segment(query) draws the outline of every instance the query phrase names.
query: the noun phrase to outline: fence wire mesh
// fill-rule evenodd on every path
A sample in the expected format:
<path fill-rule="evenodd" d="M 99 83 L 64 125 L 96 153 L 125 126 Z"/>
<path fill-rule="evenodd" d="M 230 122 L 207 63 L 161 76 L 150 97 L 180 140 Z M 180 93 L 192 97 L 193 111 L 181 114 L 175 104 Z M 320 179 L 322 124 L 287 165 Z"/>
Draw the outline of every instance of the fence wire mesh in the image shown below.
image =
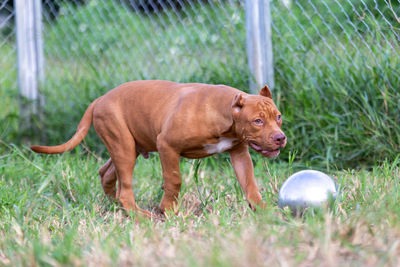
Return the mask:
<path fill-rule="evenodd" d="M 247 79 L 240 72 L 246 64 L 246 55 L 243 8 L 240 2 L 232 1 L 95 1 L 67 2 L 60 6 L 56 18 L 46 17 L 47 23 L 45 33 L 45 50 L 48 80 L 57 81 L 65 80 L 69 76 L 74 79 L 78 77 L 100 79 L 104 85 L 116 85 L 126 81 L 138 79 L 165 79 L 177 81 L 209 81 L 216 77 L 222 82 L 226 80 L 237 82 Z M 45 4 L 55 10 L 51 3 Z"/>
<path fill-rule="evenodd" d="M 15 34 L 15 30 L 13 26 L 15 12 L 12 5 L 6 1 L 0 1 L 0 67 L 0 87 L 7 87 L 10 89 L 16 89 L 17 84 L 16 71 L 16 55 Z M 0 97 L 4 94 L 4 90 L 0 90 Z"/>
<path fill-rule="evenodd" d="M 107 85 L 116 85 L 127 80 L 156 78 L 180 81 L 230 82 L 245 87 L 248 81 L 244 16 L 244 1 L 204 0 L 154 0 L 150 1 L 134 0 L 79 0 L 61 1 L 43 0 L 43 10 L 46 69 L 46 81 L 58 83 L 70 79 L 96 79 Z M 359 72 L 365 82 L 366 78 L 365 71 L 377 70 L 382 72 L 394 62 L 399 60 L 400 21 L 396 16 L 400 10 L 400 0 L 364 0 L 341 1 L 311 0 L 307 1 L 273 0 L 271 6 L 275 69 L 277 83 L 293 78 L 288 72 L 300 73 L 310 80 L 318 81 L 318 77 L 326 77 L 338 71 L 354 70 Z M 1 83 L 16 88 L 16 54 L 13 21 L 14 11 L 12 1 L 2 0 L 0 4 L 0 26 L 2 33 L 0 45 L 2 70 L 0 76 Z"/>
<path fill-rule="evenodd" d="M 318 82 L 335 82 L 335 77 L 342 74 L 347 75 L 349 82 L 344 87 L 361 82 L 368 82 L 368 72 L 375 71 L 380 72 L 383 78 L 385 72 L 396 76 L 398 81 L 400 71 L 395 69 L 400 57 L 400 21 L 396 14 L 400 14 L 400 1 L 368 1 L 364 0 L 354 1 L 312 1 L 274 1 L 271 6 L 273 17 L 272 21 L 275 64 L 275 69 L 278 74 L 276 78 L 278 83 L 280 79 L 288 81 L 299 73 L 305 78 L 312 80 L 318 88 Z M 390 79 L 380 81 L 393 89 L 399 84 L 392 84 Z"/>

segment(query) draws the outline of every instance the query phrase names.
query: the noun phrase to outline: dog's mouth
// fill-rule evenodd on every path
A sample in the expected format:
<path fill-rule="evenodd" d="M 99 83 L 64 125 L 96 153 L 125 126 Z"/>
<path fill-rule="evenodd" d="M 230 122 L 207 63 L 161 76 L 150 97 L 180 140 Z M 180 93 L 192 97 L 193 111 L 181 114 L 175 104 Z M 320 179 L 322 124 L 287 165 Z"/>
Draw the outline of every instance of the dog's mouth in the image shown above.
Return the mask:
<path fill-rule="evenodd" d="M 276 149 L 275 150 L 263 149 L 261 146 L 254 142 L 249 142 L 250 147 L 264 156 L 269 158 L 273 158 L 279 155 L 280 151 L 279 147 Z"/>

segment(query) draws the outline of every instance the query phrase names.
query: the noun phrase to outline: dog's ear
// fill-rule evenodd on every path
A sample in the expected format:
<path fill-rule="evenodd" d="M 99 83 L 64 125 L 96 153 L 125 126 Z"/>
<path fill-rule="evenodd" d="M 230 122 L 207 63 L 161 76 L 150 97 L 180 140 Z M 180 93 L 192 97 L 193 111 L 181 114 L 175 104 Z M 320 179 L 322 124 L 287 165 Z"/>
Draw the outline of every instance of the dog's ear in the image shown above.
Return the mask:
<path fill-rule="evenodd" d="M 272 96 L 270 90 L 266 84 L 261 90 L 259 94 L 262 96 L 267 97 L 272 99 Z"/>
<path fill-rule="evenodd" d="M 235 96 L 233 101 L 232 104 L 232 113 L 234 117 L 238 116 L 244 104 L 245 96 L 242 96 L 244 95 L 240 93 Z"/>

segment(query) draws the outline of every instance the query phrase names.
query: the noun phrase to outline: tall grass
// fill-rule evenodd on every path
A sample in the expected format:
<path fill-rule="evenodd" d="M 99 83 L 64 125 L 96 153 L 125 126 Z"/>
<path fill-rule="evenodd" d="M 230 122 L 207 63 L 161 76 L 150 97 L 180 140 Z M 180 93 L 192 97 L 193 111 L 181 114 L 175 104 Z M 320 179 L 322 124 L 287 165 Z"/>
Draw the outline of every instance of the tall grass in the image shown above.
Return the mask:
<path fill-rule="evenodd" d="M 400 147 L 400 118 L 397 114 L 399 109 L 400 94 L 399 90 L 400 78 L 399 44 L 397 38 L 400 32 L 398 28 L 390 29 L 387 23 L 387 19 L 396 27 L 397 22 L 394 18 L 392 11 L 381 2 L 378 7 L 385 16 L 374 14 L 375 6 L 363 3 L 338 3 L 323 1 L 314 1 L 306 3 L 295 2 L 289 10 L 282 5 L 275 11 L 274 28 L 279 38 L 274 40 L 274 48 L 277 89 L 279 105 L 288 122 L 284 127 L 294 142 L 289 142 L 289 150 L 297 151 L 297 158 L 341 166 L 358 167 L 363 164 L 367 166 L 386 159 L 393 159 L 398 155 Z M 399 11 L 399 5 L 395 5 L 395 10 Z"/>

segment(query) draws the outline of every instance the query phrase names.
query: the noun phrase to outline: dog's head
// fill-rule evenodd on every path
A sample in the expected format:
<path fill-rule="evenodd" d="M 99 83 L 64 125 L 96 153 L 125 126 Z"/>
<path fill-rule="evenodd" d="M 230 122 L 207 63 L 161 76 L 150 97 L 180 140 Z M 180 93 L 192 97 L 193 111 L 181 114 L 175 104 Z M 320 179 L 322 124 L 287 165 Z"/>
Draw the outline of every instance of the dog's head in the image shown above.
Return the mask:
<path fill-rule="evenodd" d="M 281 148 L 285 147 L 287 139 L 285 135 L 280 128 L 282 124 L 282 119 L 281 114 L 275 105 L 272 99 L 271 93 L 268 87 L 264 86 L 260 92 L 260 95 L 249 95 L 240 93 L 235 96 L 232 105 L 232 109 L 235 131 L 249 146 L 264 156 L 271 158 L 277 156 L 280 152 Z"/>

